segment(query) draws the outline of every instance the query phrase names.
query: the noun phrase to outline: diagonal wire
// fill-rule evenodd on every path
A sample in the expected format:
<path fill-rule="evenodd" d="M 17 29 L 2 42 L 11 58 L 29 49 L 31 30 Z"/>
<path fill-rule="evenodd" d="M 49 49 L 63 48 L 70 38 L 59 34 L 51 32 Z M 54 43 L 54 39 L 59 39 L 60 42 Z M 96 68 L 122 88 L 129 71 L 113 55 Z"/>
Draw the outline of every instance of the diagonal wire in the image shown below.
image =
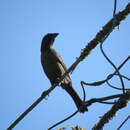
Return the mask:
<path fill-rule="evenodd" d="M 121 130 L 120 129 L 127 121 L 130 117 L 130 114 L 121 124 L 117 129 L 117 130 Z"/>

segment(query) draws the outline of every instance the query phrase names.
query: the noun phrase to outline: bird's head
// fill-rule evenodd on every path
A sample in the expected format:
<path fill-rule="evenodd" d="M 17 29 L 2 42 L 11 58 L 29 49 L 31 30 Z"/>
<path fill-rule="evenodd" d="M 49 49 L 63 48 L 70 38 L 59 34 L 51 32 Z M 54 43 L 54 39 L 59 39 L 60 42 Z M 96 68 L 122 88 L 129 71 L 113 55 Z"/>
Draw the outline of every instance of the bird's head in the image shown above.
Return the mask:
<path fill-rule="evenodd" d="M 46 49 L 50 48 L 53 44 L 55 39 L 59 34 L 60 33 L 49 33 L 45 35 L 42 40 L 41 47 L 41 52 L 45 49 Z"/>

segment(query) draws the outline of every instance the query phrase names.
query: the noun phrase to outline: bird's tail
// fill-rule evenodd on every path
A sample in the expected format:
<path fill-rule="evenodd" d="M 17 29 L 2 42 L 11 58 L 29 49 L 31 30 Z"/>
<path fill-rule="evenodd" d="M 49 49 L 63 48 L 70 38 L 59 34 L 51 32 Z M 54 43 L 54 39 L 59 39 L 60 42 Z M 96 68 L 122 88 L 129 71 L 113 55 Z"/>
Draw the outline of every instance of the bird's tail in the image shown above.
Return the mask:
<path fill-rule="evenodd" d="M 83 113 L 88 110 L 86 106 L 81 99 L 77 93 L 73 88 L 71 84 L 71 83 L 67 84 L 61 84 L 62 88 L 66 90 L 67 92 L 72 98 L 79 111 L 79 112 Z"/>

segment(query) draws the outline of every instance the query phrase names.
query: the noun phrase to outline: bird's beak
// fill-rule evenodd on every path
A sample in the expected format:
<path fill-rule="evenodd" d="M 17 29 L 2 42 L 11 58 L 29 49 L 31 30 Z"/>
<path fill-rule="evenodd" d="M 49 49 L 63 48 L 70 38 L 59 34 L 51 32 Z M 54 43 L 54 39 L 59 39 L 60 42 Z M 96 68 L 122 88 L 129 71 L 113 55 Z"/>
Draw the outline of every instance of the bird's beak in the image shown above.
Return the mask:
<path fill-rule="evenodd" d="M 60 33 L 54 33 L 54 37 L 57 37 L 59 34 Z"/>

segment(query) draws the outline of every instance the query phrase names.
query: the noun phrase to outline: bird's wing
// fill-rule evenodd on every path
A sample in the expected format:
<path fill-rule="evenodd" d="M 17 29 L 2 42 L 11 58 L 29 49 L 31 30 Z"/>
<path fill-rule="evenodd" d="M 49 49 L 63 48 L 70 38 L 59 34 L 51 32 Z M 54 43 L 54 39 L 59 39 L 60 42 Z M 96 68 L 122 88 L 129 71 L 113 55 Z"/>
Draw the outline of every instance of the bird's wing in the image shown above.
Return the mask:
<path fill-rule="evenodd" d="M 53 51 L 53 52 L 56 57 L 55 57 L 58 62 L 59 64 L 60 62 L 60 66 L 62 66 L 64 70 L 64 72 L 67 71 L 67 67 L 59 54 L 54 50 Z M 71 80 L 70 76 L 68 74 L 68 78 Z"/>
<path fill-rule="evenodd" d="M 65 71 L 67 70 L 67 67 L 59 54 L 54 50 L 53 51 L 54 55 L 56 56 L 56 60 L 61 64 Z"/>

